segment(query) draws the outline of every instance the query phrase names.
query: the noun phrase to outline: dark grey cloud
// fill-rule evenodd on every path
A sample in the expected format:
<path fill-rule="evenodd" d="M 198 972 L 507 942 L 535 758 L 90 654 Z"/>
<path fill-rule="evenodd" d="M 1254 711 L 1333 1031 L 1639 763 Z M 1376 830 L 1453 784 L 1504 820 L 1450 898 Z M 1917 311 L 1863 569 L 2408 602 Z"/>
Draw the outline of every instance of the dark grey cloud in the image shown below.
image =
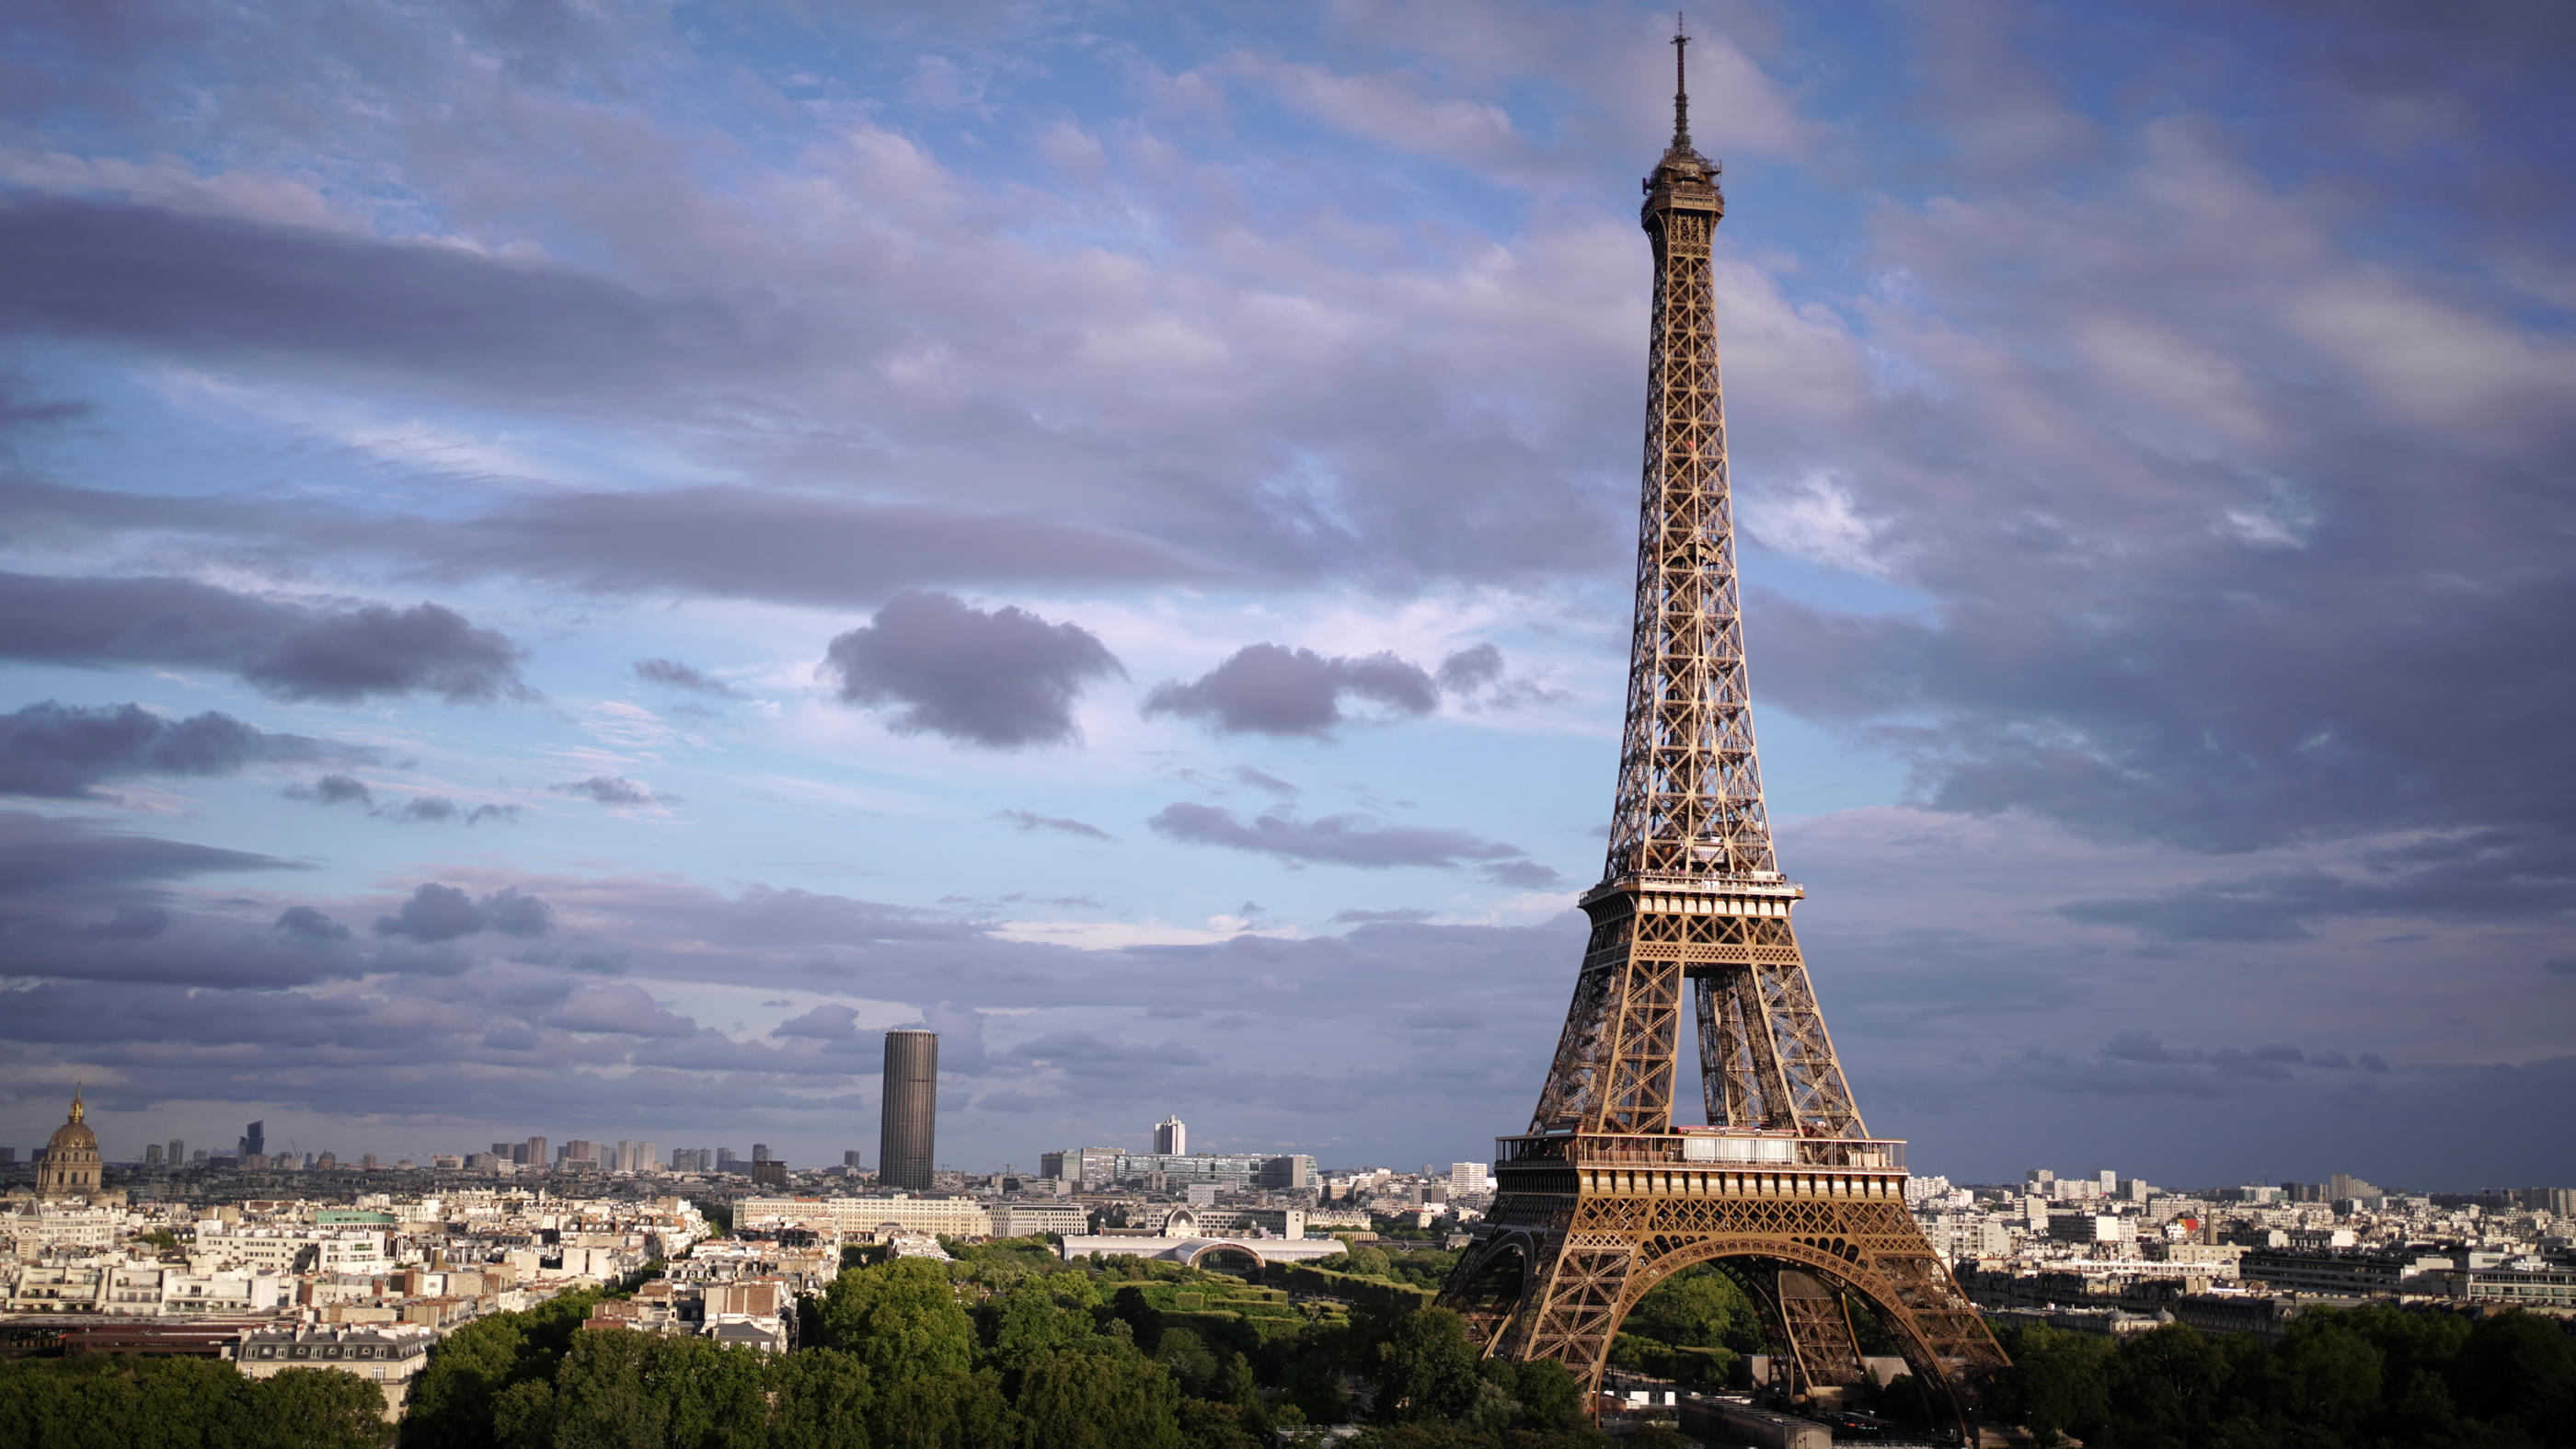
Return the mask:
<path fill-rule="evenodd" d="M 504 400 L 571 399 L 663 385 L 711 366 L 762 372 L 805 355 L 797 320 L 754 297 L 656 297 L 600 278 L 451 247 L 394 243 L 341 233 L 131 204 L 22 192 L 0 195 L 0 325 L 21 333 L 145 348 L 203 358 L 356 370 Z"/>
<path fill-rule="evenodd" d="M 1354 909 L 1339 911 L 1331 919 L 1332 924 L 1361 926 L 1392 923 L 1399 924 L 1413 924 L 1429 920 L 1437 913 L 1419 908 L 1403 908 L 1386 910 Z"/>
<path fill-rule="evenodd" d="M 515 821 L 521 812 L 517 805 L 486 803 L 468 809 L 441 795 L 410 796 L 397 804 L 378 804 L 370 786 L 350 776 L 328 773 L 311 782 L 291 785 L 283 792 L 288 798 L 326 805 L 356 803 L 370 816 L 402 823 L 443 823 L 459 820 L 470 826 L 488 820 Z"/>
<path fill-rule="evenodd" d="M 107 829 L 86 822 L 17 811 L 0 811 L 0 898 L 38 898 L 48 901 L 80 899 L 101 888 L 124 888 L 218 873 L 308 868 L 298 863 L 258 853 L 218 848 Z"/>
<path fill-rule="evenodd" d="M 1237 781 L 1285 799 L 1293 799 L 1302 793 L 1300 786 L 1249 765 L 1238 765 L 1229 770 L 1228 774 Z"/>
<path fill-rule="evenodd" d="M 69 799 L 92 797 L 101 781 L 139 775 L 209 776 L 230 774 L 255 764 L 370 759 L 376 752 L 295 735 L 268 733 L 214 710 L 174 721 L 134 705 L 84 707 L 45 702 L 0 715 L 0 794 Z"/>
<path fill-rule="evenodd" d="M 649 682 L 720 698 L 735 698 L 739 695 L 730 685 L 694 667 L 675 660 L 657 657 L 634 661 L 633 668 L 637 676 Z"/>
<path fill-rule="evenodd" d="M 1507 659 L 1497 646 L 1487 641 L 1450 654 L 1443 659 L 1434 677 L 1445 699 L 1455 707 L 1470 711 L 1505 710 L 1535 703 L 1564 701 L 1569 694 L 1532 678 L 1509 675 Z"/>
<path fill-rule="evenodd" d="M 642 1037 L 687 1037 L 697 1034 L 697 1023 L 663 1009 L 644 989 L 631 985 L 592 986 L 572 993 L 560 1008 L 545 1018 L 545 1024 L 571 1031 Z"/>
<path fill-rule="evenodd" d="M 326 774 L 309 783 L 300 783 L 288 786 L 284 792 L 288 798 L 328 805 L 354 802 L 363 807 L 373 807 L 373 791 L 364 783 L 350 776 L 339 774 Z"/>
<path fill-rule="evenodd" d="M 326 532 L 380 550 L 423 557 L 444 571 L 516 575 L 611 593 L 676 591 L 822 605 L 875 604 L 897 590 L 926 584 L 1027 586 L 1050 583 L 1129 584 L 1185 578 L 1193 572 L 1170 547 L 1117 530 L 1019 514 L 995 514 L 964 507 L 861 502 L 765 489 L 708 487 L 610 493 L 568 493 L 515 502 L 451 527 L 432 522 L 366 523 Z M 293 520 L 270 525 L 303 533 Z"/>
<path fill-rule="evenodd" d="M 420 885 L 394 915 L 379 917 L 374 926 L 377 935 L 405 938 L 424 945 L 446 942 L 487 930 L 524 939 L 545 934 L 553 925 L 553 909 L 542 900 L 511 887 L 476 900 L 461 889 L 433 882 Z"/>
<path fill-rule="evenodd" d="M 1438 687 L 1447 692 L 1470 693 L 1492 686 L 1502 679 L 1506 663 L 1499 648 L 1489 641 L 1454 653 L 1443 659 L 1436 674 Z"/>
<path fill-rule="evenodd" d="M 2576 837 L 2536 825 L 2419 837 L 2401 845 L 2366 848 L 2349 853 L 2336 872 L 2314 868 L 2223 874 L 2151 896 L 2073 900 L 2057 909 L 2070 920 L 2130 927 L 2149 937 L 2170 942 L 2289 941 L 2307 939 L 2315 922 L 2341 917 L 2381 915 L 2423 920 L 2543 920 L 2576 916 Z"/>
<path fill-rule="evenodd" d="M 1346 718 L 1341 707 L 1345 696 L 1368 701 L 1395 715 L 1418 716 L 1430 713 L 1439 703 L 1439 688 L 1426 671 L 1387 652 L 1363 657 L 1323 656 L 1309 649 L 1262 643 L 1246 646 L 1194 682 L 1167 681 L 1154 687 L 1143 704 L 1145 714 L 1167 714 L 1194 719 L 1216 732 L 1325 737 Z"/>
<path fill-rule="evenodd" d="M 1195 1048 L 1175 1040 L 1152 1043 L 1133 1042 L 1110 1034 L 1085 1031 L 1048 1032 L 1022 1045 L 1013 1055 L 1026 1068 L 1049 1070 L 1060 1075 L 1069 1093 L 1078 1099 L 1136 1100 L 1172 1089 L 1195 1069 L 1207 1066 L 1209 1060 Z"/>
<path fill-rule="evenodd" d="M 295 905 L 281 913 L 274 924 L 274 929 L 302 938 L 327 941 L 346 941 L 352 936 L 349 928 L 334 921 L 319 909 L 309 905 Z"/>
<path fill-rule="evenodd" d="M 1071 707 L 1088 681 L 1125 672 L 1115 657 L 1094 635 L 1071 623 L 1053 624 L 1015 606 L 983 611 L 947 594 L 909 590 L 888 601 L 869 624 L 834 638 L 822 667 L 847 703 L 896 707 L 890 726 L 903 733 L 931 732 L 965 743 L 998 749 L 1071 742 L 1078 737 Z"/>
<path fill-rule="evenodd" d="M 159 937 L 169 929 L 172 919 L 171 912 L 158 906 L 131 904 L 117 906 L 110 918 L 82 927 L 79 933 L 85 939 L 115 941 L 146 941 Z"/>
<path fill-rule="evenodd" d="M 1551 888 L 1563 884 L 1565 879 L 1559 871 L 1534 861 L 1523 859 L 1492 862 L 1479 868 L 1478 874 L 1489 883 L 1517 889 L 1532 890 Z"/>
<path fill-rule="evenodd" d="M 553 793 L 589 799 L 601 805 L 617 808 L 650 806 L 668 802 L 671 797 L 661 796 L 641 784 L 621 776 L 602 775 L 548 787 Z"/>
<path fill-rule="evenodd" d="M 1370 868 L 1409 866 L 1445 868 L 1474 864 L 1526 863 L 1526 853 L 1516 846 L 1486 840 L 1462 830 L 1425 827 L 1381 826 L 1360 815 L 1334 815 L 1304 821 L 1277 808 L 1245 822 L 1223 808 L 1190 802 L 1174 802 L 1146 822 L 1158 834 L 1182 843 L 1217 846 L 1269 855 L 1285 861 L 1338 864 Z"/>
<path fill-rule="evenodd" d="M 799 1037 L 836 1041 L 853 1039 L 856 1035 L 855 1019 L 857 1014 L 852 1008 L 827 1002 L 791 1018 L 772 1030 L 772 1036 Z"/>
<path fill-rule="evenodd" d="M 2178 1096 L 2216 1098 L 2237 1094 L 2254 1085 L 2364 1075 L 2387 1076 L 2389 1065 L 2376 1053 L 2312 1052 L 2284 1043 L 2204 1049 L 2169 1046 L 2154 1032 L 2134 1028 L 2120 1032 L 2087 1058 L 2050 1048 L 2030 1048 L 1998 1069 L 2002 1079 L 2056 1091 L 2098 1096 Z"/>
<path fill-rule="evenodd" d="M 503 636 L 432 602 L 401 609 L 380 605 L 335 609 L 259 598 L 180 578 L 74 578 L 0 573 L 0 658 L 79 667 L 154 665 L 213 669 L 237 675 L 266 693 L 285 699 L 345 701 L 423 692 L 461 703 L 524 696 L 519 647 Z"/>
<path fill-rule="evenodd" d="M 320 550 L 339 557 L 373 556 L 444 577 L 507 576 L 609 594 L 680 593 L 846 607 L 880 605 L 893 591 L 922 586 L 1132 585 L 1188 579 L 1204 571 L 1172 547 L 1118 528 L 954 504 L 882 503 L 772 489 L 715 486 L 605 492 L 564 491 L 504 502 L 461 518 L 359 513 L 321 502 L 292 506 L 248 499 L 179 497 L 62 486 L 25 475 L 0 475 L 0 503 L 25 529 L 106 540 L 134 529 L 162 530 L 295 559 Z"/>
<path fill-rule="evenodd" d="M 996 818 L 1008 822 L 1023 831 L 1045 830 L 1105 842 L 1115 841 L 1115 837 L 1097 827 L 1076 819 L 1043 815 L 1016 809 L 1007 809 L 996 813 Z"/>

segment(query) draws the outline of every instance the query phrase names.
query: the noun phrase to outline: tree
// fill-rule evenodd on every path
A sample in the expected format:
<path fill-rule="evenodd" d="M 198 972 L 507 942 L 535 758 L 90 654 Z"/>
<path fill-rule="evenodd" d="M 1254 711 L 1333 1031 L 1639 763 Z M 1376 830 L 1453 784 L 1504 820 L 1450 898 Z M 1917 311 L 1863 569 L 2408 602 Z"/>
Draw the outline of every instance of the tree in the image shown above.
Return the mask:
<path fill-rule="evenodd" d="M 2108 1364 L 2114 1348 L 2105 1340 L 2034 1326 L 2022 1330 L 2005 1345 L 2013 1361 L 2012 1367 L 1996 1377 L 1994 1409 L 2007 1418 L 2021 1422 L 2044 1443 L 2053 1443 L 2068 1433 L 2091 1442 L 2110 1415 Z"/>
<path fill-rule="evenodd" d="M 1464 1321 L 1450 1309 L 1417 1309 L 1396 1320 L 1375 1349 L 1376 1413 L 1384 1420 L 1456 1419 L 1468 1413 L 1479 1401 L 1483 1382 L 1478 1369 L 1479 1356 L 1467 1340 Z"/>
<path fill-rule="evenodd" d="M 1031 1443 L 1050 1449 L 1183 1449 L 1177 1411 L 1179 1397 L 1170 1374 L 1160 1365 L 1129 1351 L 1088 1352 L 1076 1349 L 1055 1349 L 1041 1356 L 1025 1371 L 1016 1407 L 1027 1423 Z"/>
<path fill-rule="evenodd" d="M 1732 1278 L 1712 1265 L 1701 1264 L 1681 1269 L 1650 1290 L 1627 1315 L 1623 1330 L 1678 1346 L 1727 1348 L 1739 1354 L 1761 1352 L 1764 1340 L 1759 1313 Z"/>
<path fill-rule="evenodd" d="M 392 1439 L 393 1427 L 384 1420 L 385 1400 L 379 1386 L 353 1373 L 335 1369 L 288 1369 L 254 1384 L 249 1404 L 251 1422 L 260 1427 L 237 1442 L 265 1443 L 302 1449 L 377 1449 Z"/>
<path fill-rule="evenodd" d="M 2527 1313 L 2509 1312 L 2478 1322 L 2467 1335 L 2451 1370 L 2452 1393 L 2461 1409 L 2477 1417 L 2514 1423 L 2539 1443 L 2554 1446 L 2576 1443 L 2576 1342 L 2558 1322 Z"/>
<path fill-rule="evenodd" d="M 2175 1323 L 2152 1330 L 2124 1344 L 2112 1368 L 2110 1390 L 2124 1423 L 2132 1429 L 2185 1443 L 2194 1442 L 2211 1430 L 2232 1377 L 2225 1354 L 2195 1330 Z"/>
<path fill-rule="evenodd" d="M 2380 1409 L 2383 1355 L 2340 1314 L 2319 1314 L 2295 1320 L 2278 1351 L 2288 1410 L 2295 1421 L 2321 1426 L 2341 1435 L 2351 1434 Z"/>
<path fill-rule="evenodd" d="M 647 1387 L 647 1368 L 663 1340 L 630 1330 L 596 1330 L 581 1334 L 553 1377 L 553 1443 L 557 1449 L 659 1449 L 671 1442 L 667 1432 L 671 1407 L 663 1395 Z"/>
<path fill-rule="evenodd" d="M 1072 1279 L 1060 1285 L 1055 1277 L 1023 1276 L 989 1302 L 981 1312 L 987 1328 L 986 1338 L 995 1364 L 1007 1372 L 1016 1371 L 1052 1347 L 1076 1345 L 1096 1336 L 1092 1311 L 1099 1299 L 1086 1280 Z"/>
<path fill-rule="evenodd" d="M 883 1390 L 867 1420 L 871 1449 L 995 1449 L 1024 1442 L 1023 1423 L 1004 1398 L 998 1373 L 989 1369 L 978 1372 L 956 1369 L 913 1375 Z"/>
<path fill-rule="evenodd" d="M 776 1396 L 769 1409 L 769 1449 L 870 1449 L 868 1418 L 876 1396 L 868 1369 L 850 1354 L 830 1348 L 813 1348 L 788 1355 L 772 1376 Z"/>
<path fill-rule="evenodd" d="M 1512 1391 L 1527 1426 L 1545 1429 L 1577 1429 L 1587 1422 L 1580 1384 L 1561 1362 L 1540 1358 L 1515 1365 Z"/>
<path fill-rule="evenodd" d="M 1112 1313 L 1130 1326 L 1133 1340 L 1142 1351 L 1151 1354 L 1158 1349 L 1162 1332 L 1161 1315 L 1146 1296 L 1142 1288 L 1130 1285 L 1117 1289 L 1110 1303 Z"/>
<path fill-rule="evenodd" d="M 825 1294 L 823 1344 L 853 1355 L 883 1390 L 889 1391 L 915 1377 L 963 1375 L 971 1370 L 976 1342 L 974 1327 L 939 1263 L 914 1257 L 842 1272 Z"/>
<path fill-rule="evenodd" d="M 491 1315 L 463 1326 L 444 1340 L 413 1387 L 400 1435 L 404 1449 L 465 1449 L 490 1443 L 501 1396 L 518 1384 L 549 1381 L 581 1325 L 602 1296 L 599 1290 L 585 1290 L 558 1296 L 529 1310 Z M 523 1395 L 514 1413 L 524 1416 L 542 1396 Z"/>

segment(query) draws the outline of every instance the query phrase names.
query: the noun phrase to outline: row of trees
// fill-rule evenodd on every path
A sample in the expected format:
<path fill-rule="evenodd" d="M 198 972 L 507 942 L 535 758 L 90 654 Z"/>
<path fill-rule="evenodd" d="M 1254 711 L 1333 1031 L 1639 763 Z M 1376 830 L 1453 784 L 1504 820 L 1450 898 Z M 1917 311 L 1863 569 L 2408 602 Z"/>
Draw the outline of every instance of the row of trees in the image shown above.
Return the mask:
<path fill-rule="evenodd" d="M 1249 1449 L 1284 1425 L 1368 1422 L 1358 1449 L 1592 1449 L 1605 1441 L 1585 1424 L 1575 1382 L 1559 1365 L 1483 1361 L 1454 1314 L 1401 1301 L 1356 1304 L 1349 1315 L 1243 1315 L 1195 1308 L 1198 1287 L 1240 1285 L 1212 1274 L 1131 1259 L 1067 1265 L 1027 1244 L 960 1246 L 958 1263 L 906 1259 L 852 1266 L 800 1310 L 801 1345 L 783 1356 L 619 1329 L 584 1331 L 597 1291 L 473 1322 L 446 1338 L 415 1387 L 399 1441 L 409 1449 Z M 2484 1318 L 2376 1307 L 2303 1316 L 2277 1345 L 2169 1326 L 2119 1343 L 2032 1327 L 2006 1335 L 2016 1363 L 1994 1384 L 1993 1418 L 2028 1424 L 2044 1442 L 2074 1435 L 2095 1449 L 2430 1449 L 2576 1449 L 2576 1342 L 2557 1321 L 2518 1313 Z M 0 1448 L 383 1449 L 377 1387 L 343 1371 L 294 1371 L 256 1382 L 207 1360 L 80 1359 L 0 1363 Z M 1662 1376 L 1725 1382 L 1737 1356 L 1763 1347 L 1755 1309 L 1721 1271 L 1691 1270 L 1664 1282 L 1631 1313 L 1613 1359 Z"/>
<path fill-rule="evenodd" d="M 391 1436 L 378 1386 L 353 1374 L 333 1369 L 291 1369 L 264 1379 L 246 1379 L 231 1363 L 195 1357 L 132 1358 L 92 1355 L 65 1359 L 34 1358 L 0 1361 L 0 1449 L 379 1449 Z"/>
<path fill-rule="evenodd" d="M 1254 1449 L 1283 1424 L 1373 1419 L 1400 1444 L 1488 1449 L 1551 1449 L 1602 1442 L 1585 1424 L 1574 1380 L 1558 1366 L 1482 1362 L 1453 1313 L 1362 1309 L 1343 1322 L 1254 1323 L 1213 1313 L 1162 1313 L 1149 1302 L 1132 1266 L 1100 1274 L 1061 1264 L 1039 1272 L 1028 1257 L 997 1247 L 954 1265 L 911 1258 L 851 1267 L 805 1308 L 801 1345 L 782 1357 L 627 1331 L 577 1331 L 587 1299 L 557 1300 L 529 1313 L 496 1315 L 452 1334 L 417 1388 L 401 1440 L 406 1449 L 642 1449 L 1222 1449 Z"/>
<path fill-rule="evenodd" d="M 2314 1311 L 2295 1320 L 2278 1344 L 2236 1335 L 2208 1337 L 2175 1324 L 2120 1342 L 2032 1327 L 2003 1335 L 2015 1366 L 1999 1379 L 1992 1408 L 2000 1418 L 2025 1423 L 2046 1443 L 2071 1435 L 2093 1449 L 2551 1449 L 2576 1445 L 2576 1340 L 2562 1321 L 2517 1311 L 2473 1320 L 2455 1313 L 2373 1305 L 2347 1311 Z"/>

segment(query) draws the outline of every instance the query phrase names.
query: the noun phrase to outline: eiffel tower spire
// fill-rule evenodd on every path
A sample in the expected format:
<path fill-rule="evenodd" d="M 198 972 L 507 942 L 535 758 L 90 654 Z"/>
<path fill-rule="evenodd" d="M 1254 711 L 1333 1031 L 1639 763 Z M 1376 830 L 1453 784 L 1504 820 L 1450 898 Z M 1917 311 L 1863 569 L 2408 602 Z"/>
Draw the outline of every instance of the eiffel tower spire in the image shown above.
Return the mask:
<path fill-rule="evenodd" d="M 1497 1353 L 1563 1361 L 1587 1387 L 1597 1385 L 1620 1320 L 1658 1280 L 1692 1263 L 1716 1262 L 1762 1306 L 1802 1389 L 1857 1382 L 1861 1364 L 1846 1305 L 1857 1300 L 1902 1347 L 1916 1381 L 1936 1391 L 1965 1430 L 1984 1374 L 2004 1361 L 1995 1341 L 1903 1206 L 1903 1143 L 1869 1138 L 1824 1023 L 1790 919 L 1804 892 L 1778 870 L 1756 754 L 1733 526 L 1714 290 L 1713 241 L 1724 211 L 1717 166 L 1693 150 L 1687 128 L 1686 37 L 1677 24 L 1675 138 L 1645 181 L 1641 219 L 1654 259 L 1635 603 L 1622 744 L 1604 878 L 1580 900 L 1592 925 L 1557 1050 L 1525 1135 L 1497 1139 L 1499 1198 L 1445 1293 Z M 1684 983 L 1691 990 L 1706 1127 L 1676 1129 L 1672 1115 Z"/>
<path fill-rule="evenodd" d="M 1689 152 L 1692 148 L 1688 125 L 1688 96 L 1685 61 L 1687 46 L 1691 39 L 1684 28 L 1682 15 L 1677 11 L 1675 35 L 1670 43 L 1675 47 L 1676 89 L 1674 97 L 1675 125 L 1670 151 Z"/>

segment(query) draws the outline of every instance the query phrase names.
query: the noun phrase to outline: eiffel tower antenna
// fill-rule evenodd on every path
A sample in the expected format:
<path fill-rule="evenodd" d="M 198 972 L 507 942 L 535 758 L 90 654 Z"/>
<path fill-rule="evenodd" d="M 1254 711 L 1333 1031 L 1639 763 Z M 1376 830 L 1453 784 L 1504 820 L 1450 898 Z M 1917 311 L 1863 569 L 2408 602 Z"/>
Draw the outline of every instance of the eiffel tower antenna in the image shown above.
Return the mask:
<path fill-rule="evenodd" d="M 1676 87 L 1674 98 L 1675 124 L 1672 150 L 1689 151 L 1692 147 L 1688 125 L 1688 98 L 1685 63 L 1687 46 L 1691 39 L 1684 28 L 1682 14 L 1677 11 L 1675 33 L 1670 43 L 1675 47 Z"/>
<path fill-rule="evenodd" d="M 1904 1142 L 1869 1136 L 1824 1023 L 1790 919 L 1804 892 L 1777 865 L 1755 748 L 1732 518 L 1712 266 L 1713 234 L 1725 214 L 1717 167 L 1690 146 L 1682 55 L 1689 39 L 1676 23 L 1675 140 L 1645 181 L 1641 216 L 1654 261 L 1635 608 L 1621 753 L 1604 878 L 1580 899 L 1592 925 L 1557 1050 L 1525 1134 L 1497 1139 L 1498 1199 L 1444 1291 L 1493 1354 L 1562 1361 L 1588 1390 L 1597 1388 L 1620 1321 L 1649 1289 L 1676 1271 L 1705 1261 L 1732 1275 L 1764 1311 L 1798 1393 L 1821 1397 L 1862 1377 L 1851 1306 L 1875 1317 L 1972 1444 L 1976 1401 L 2004 1354 L 1904 1206 Z M 1691 993 L 1707 1127 L 1674 1127 L 1672 1112 L 1684 983 Z"/>

